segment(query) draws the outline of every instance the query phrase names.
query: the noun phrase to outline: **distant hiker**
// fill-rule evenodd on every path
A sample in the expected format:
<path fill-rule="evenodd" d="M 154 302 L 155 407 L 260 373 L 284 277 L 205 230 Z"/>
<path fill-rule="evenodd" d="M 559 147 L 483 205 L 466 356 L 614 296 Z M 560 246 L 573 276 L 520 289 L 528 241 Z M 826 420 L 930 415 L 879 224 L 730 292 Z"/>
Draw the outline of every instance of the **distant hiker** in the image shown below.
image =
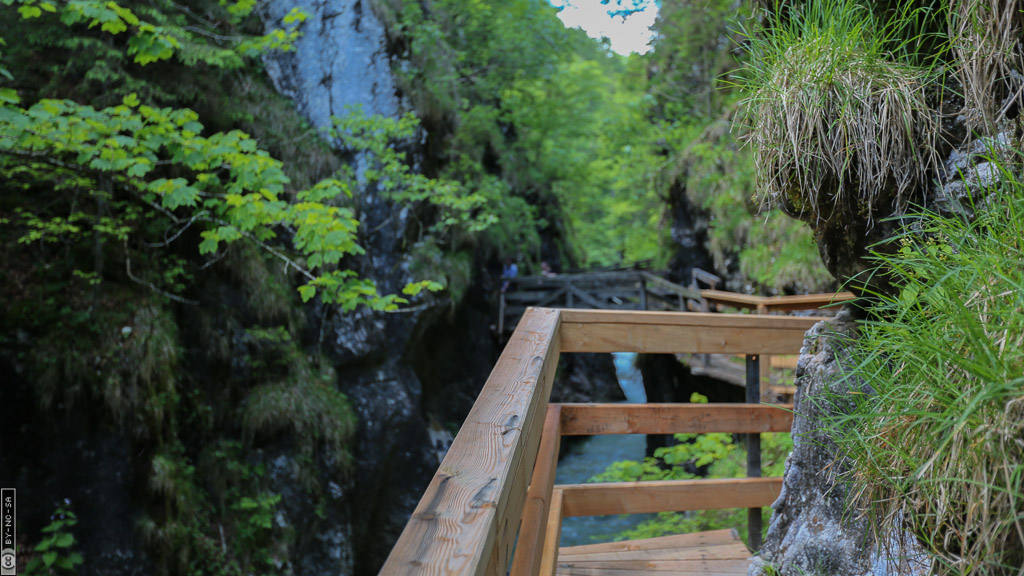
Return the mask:
<path fill-rule="evenodd" d="M 558 275 L 553 271 L 551 267 L 546 261 L 542 261 L 540 265 L 541 271 L 541 275 L 547 277 L 553 277 Z"/>
<path fill-rule="evenodd" d="M 502 293 L 506 292 L 510 286 L 511 280 L 517 276 L 518 272 L 518 268 L 512 258 L 506 258 L 501 278 L 503 282 L 501 289 Z"/>

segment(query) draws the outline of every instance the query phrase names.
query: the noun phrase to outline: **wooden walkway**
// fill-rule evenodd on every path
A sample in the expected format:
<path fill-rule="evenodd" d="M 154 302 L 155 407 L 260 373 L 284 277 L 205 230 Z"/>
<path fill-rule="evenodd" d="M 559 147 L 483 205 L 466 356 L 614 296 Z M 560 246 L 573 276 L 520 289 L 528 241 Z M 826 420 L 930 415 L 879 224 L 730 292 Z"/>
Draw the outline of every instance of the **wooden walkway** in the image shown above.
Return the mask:
<path fill-rule="evenodd" d="M 742 542 L 735 530 L 720 530 L 691 534 L 685 534 L 631 541 L 616 542 L 560 548 L 555 575 L 563 576 L 628 576 L 645 575 L 652 572 L 709 576 L 746 576 L 750 562 L 751 552 Z"/>
<path fill-rule="evenodd" d="M 380 574 L 506 576 L 550 576 L 556 574 L 626 576 L 654 571 L 695 576 L 744 574 L 750 552 L 730 533 L 714 532 L 616 544 L 559 547 L 563 517 L 712 509 L 747 509 L 752 549 L 760 548 L 761 508 L 769 505 L 781 494 L 782 478 L 761 478 L 760 433 L 789 431 L 793 420 L 792 407 L 763 405 L 760 396 L 762 357 L 796 354 L 816 318 L 768 315 L 531 308 L 526 311 L 385 564 Z M 560 354 L 608 352 L 745 355 L 746 404 L 567 404 L 549 403 Z M 566 435 L 709 433 L 713 432 L 743 434 L 747 445 L 747 478 L 735 478 L 555 485 L 554 481 L 561 440 Z M 833 300 L 835 295 L 818 295 L 819 304 Z"/>

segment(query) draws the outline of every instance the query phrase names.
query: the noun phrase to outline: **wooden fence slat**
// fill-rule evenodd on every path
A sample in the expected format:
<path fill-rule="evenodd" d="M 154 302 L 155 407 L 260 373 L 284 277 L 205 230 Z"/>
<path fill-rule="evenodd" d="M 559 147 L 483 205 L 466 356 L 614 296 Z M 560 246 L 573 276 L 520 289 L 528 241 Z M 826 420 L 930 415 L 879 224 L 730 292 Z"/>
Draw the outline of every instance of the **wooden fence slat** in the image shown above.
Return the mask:
<path fill-rule="evenodd" d="M 562 492 L 553 488 L 550 508 L 545 530 L 541 563 L 539 572 L 539 576 L 554 576 L 556 569 L 556 565 L 558 560 L 562 517 Z"/>
<path fill-rule="evenodd" d="M 791 354 L 799 351 L 806 331 L 814 324 L 815 319 L 764 316 L 758 319 L 805 320 L 795 326 L 760 327 L 756 325 L 750 327 L 719 325 L 709 322 L 703 326 L 672 323 L 641 322 L 632 324 L 619 322 L 601 323 L 580 323 L 563 320 L 561 335 L 563 352 L 628 352 L 651 353 L 716 353 Z M 606 312 L 598 310 L 574 310 L 571 312 Z M 669 314 L 657 312 L 647 312 L 647 314 Z"/>
<path fill-rule="evenodd" d="M 531 471 L 536 453 L 530 451 L 523 432 L 533 429 L 550 393 L 553 364 L 557 364 L 559 314 L 556 310 L 530 309 L 524 316 L 489 377 L 461 429 L 383 567 L 382 574 L 484 574 L 488 566 L 501 565 L 500 550 L 510 547 L 517 528 L 529 473 L 522 474 L 521 470 Z M 499 535 L 502 524 L 515 524 Z"/>
<path fill-rule="evenodd" d="M 561 437 L 560 430 L 561 417 L 559 404 L 552 404 L 548 407 L 540 439 L 540 445 L 526 497 L 515 555 L 511 570 L 511 576 L 532 576 L 539 571 L 543 549 L 545 532 L 544 525 L 548 518 Z"/>
<path fill-rule="evenodd" d="M 714 509 L 751 508 L 767 506 L 773 503 L 782 489 L 782 477 L 776 478 L 751 478 L 580 484 L 556 485 L 562 492 L 562 512 L 564 517 L 622 514 L 653 513 L 665 511 L 680 511 Z"/>
<path fill-rule="evenodd" d="M 561 407 L 561 434 L 566 435 L 704 433 L 721 432 L 732 433 L 790 432 L 794 415 L 784 407 L 762 405 L 726 404 L 621 404 L 551 404 Z"/>

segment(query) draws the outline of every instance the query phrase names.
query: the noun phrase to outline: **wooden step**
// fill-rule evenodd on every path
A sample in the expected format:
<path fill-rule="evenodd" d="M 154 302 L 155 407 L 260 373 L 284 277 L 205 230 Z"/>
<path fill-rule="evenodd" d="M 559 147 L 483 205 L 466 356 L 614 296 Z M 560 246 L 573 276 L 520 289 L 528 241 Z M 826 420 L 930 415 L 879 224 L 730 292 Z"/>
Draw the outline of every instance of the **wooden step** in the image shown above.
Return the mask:
<path fill-rule="evenodd" d="M 686 534 L 639 540 L 586 545 L 559 548 L 559 553 L 556 574 L 566 576 L 636 576 L 654 573 L 700 576 L 746 576 L 751 555 L 734 530 L 719 530 L 692 534 Z"/>

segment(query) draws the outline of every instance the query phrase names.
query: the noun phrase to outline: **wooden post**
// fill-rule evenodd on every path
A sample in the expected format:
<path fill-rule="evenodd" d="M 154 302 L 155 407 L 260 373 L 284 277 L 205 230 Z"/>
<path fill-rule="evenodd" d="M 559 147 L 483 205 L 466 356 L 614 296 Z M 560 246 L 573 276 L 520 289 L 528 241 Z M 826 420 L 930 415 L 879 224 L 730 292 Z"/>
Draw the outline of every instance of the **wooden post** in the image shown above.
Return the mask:
<path fill-rule="evenodd" d="M 574 287 L 571 282 L 566 282 L 566 288 L 567 308 L 573 308 L 575 303 L 574 300 Z"/>
<path fill-rule="evenodd" d="M 771 356 L 762 355 L 759 359 L 760 363 L 760 382 L 765 385 L 761 388 L 762 401 L 774 401 L 774 399 L 768 397 L 772 395 L 771 388 Z M 767 315 L 770 311 L 766 304 L 762 303 L 757 305 L 757 315 Z"/>
<path fill-rule="evenodd" d="M 500 293 L 499 307 L 498 330 L 498 341 L 501 342 L 504 340 L 504 331 L 505 311 L 506 305 L 505 292 Z"/>
<path fill-rule="evenodd" d="M 760 357 L 755 354 L 747 354 L 746 359 L 746 403 L 760 404 Z M 746 434 L 747 462 L 747 476 L 751 478 L 761 478 L 760 434 L 756 433 Z M 761 539 L 762 521 L 760 508 L 748 508 L 748 534 L 749 546 L 756 555 L 761 546 Z"/>
<path fill-rule="evenodd" d="M 645 280 L 641 278 L 638 284 L 639 288 L 639 292 L 640 310 L 648 310 L 647 292 Z"/>
<path fill-rule="evenodd" d="M 548 406 L 541 435 L 539 448 L 524 506 L 515 553 L 509 573 L 513 576 L 532 576 L 537 574 L 541 568 L 541 562 L 546 536 L 545 523 L 549 521 L 552 498 L 552 492 L 557 464 L 561 436 L 560 431 L 561 422 L 560 405 L 554 404 Z M 562 514 L 560 501 L 558 507 L 558 515 Z"/>

